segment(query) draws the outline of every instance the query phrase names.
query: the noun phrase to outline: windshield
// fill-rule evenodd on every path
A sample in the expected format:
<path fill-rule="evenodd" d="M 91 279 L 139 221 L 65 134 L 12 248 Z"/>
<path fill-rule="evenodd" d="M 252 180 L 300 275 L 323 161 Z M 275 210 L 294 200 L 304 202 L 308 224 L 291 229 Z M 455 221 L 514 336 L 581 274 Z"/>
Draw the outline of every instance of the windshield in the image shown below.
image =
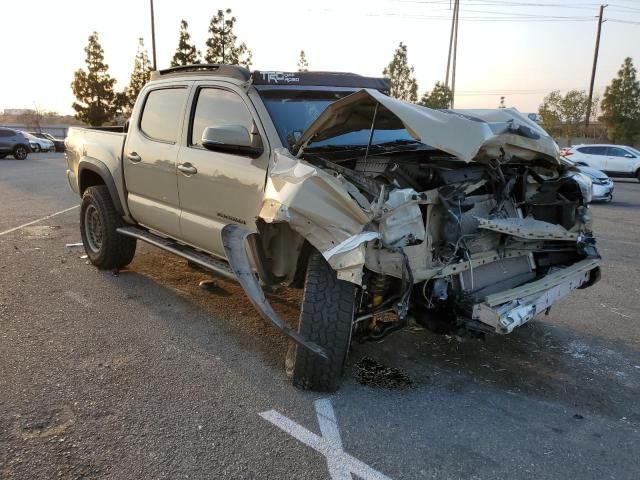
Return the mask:
<path fill-rule="evenodd" d="M 330 104 L 354 92 L 350 91 L 280 90 L 261 90 L 260 94 L 267 109 L 274 123 L 282 143 L 286 146 L 290 145 L 289 139 L 296 140 Z M 359 145 L 366 146 L 369 140 L 370 128 L 337 136 L 313 143 L 313 147 L 324 146 L 344 146 Z M 415 141 L 405 129 L 384 130 L 375 129 L 372 144 L 390 143 L 397 141 Z"/>
<path fill-rule="evenodd" d="M 632 147 L 627 147 L 628 151 L 629 150 L 637 156 L 640 157 L 640 152 L 639 150 Z"/>

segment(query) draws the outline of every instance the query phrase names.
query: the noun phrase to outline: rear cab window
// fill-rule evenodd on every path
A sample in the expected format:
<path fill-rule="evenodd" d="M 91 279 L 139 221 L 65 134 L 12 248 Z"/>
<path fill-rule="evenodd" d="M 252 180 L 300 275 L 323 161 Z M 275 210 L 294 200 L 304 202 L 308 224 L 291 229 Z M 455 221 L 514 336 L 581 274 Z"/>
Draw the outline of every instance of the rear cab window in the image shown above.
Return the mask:
<path fill-rule="evenodd" d="M 174 144 L 177 142 L 179 126 L 184 114 L 184 110 L 188 94 L 188 89 L 184 87 L 168 87 L 149 91 L 146 97 L 139 123 L 139 127 L 142 133 L 152 140 Z"/>

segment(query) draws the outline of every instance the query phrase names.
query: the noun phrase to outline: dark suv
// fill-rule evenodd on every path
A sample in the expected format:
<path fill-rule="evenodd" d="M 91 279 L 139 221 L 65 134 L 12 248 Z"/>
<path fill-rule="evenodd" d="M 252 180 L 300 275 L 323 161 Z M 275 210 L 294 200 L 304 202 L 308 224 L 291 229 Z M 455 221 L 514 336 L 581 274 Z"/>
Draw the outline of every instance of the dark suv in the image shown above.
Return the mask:
<path fill-rule="evenodd" d="M 4 158 L 8 155 L 13 155 L 14 158 L 18 160 L 23 160 L 27 158 L 28 154 L 31 150 L 29 140 L 19 131 L 7 128 L 0 128 L 0 159 Z"/>

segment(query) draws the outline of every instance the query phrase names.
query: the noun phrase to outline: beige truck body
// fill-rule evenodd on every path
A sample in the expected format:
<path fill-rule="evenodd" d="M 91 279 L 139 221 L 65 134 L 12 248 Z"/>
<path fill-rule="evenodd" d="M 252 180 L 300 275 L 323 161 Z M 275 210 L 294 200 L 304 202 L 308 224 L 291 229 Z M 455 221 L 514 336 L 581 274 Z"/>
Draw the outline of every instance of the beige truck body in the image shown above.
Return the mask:
<path fill-rule="evenodd" d="M 263 257 L 251 256 L 252 267 L 285 285 L 295 284 L 306 244 L 320 251 L 341 279 L 355 284 L 368 293 L 372 275 L 388 277 L 391 283 L 410 280 L 409 291 L 421 283 L 427 304 L 434 304 L 436 280 L 443 279 L 450 289 L 473 292 L 474 280 L 483 284 L 489 293 L 477 296 L 468 310 L 468 320 L 496 333 L 507 333 L 547 308 L 570 291 L 595 281 L 599 263 L 596 254 L 581 243 L 590 233 L 586 195 L 591 186 L 580 174 L 568 173 L 559 156 L 557 145 L 540 127 L 514 110 L 445 112 L 404 103 L 372 89 L 357 89 L 328 107 L 292 145 L 285 145 L 257 87 L 241 76 L 190 73 L 152 80 L 142 91 L 136 103 L 126 134 L 72 128 L 66 141 L 69 184 L 79 194 L 100 180 L 107 184 L 119 212 L 127 222 L 220 259 L 228 258 L 222 231 L 231 223 L 258 237 Z M 361 179 L 313 153 L 312 143 L 369 127 L 376 116 L 383 125 L 406 130 L 414 139 L 447 155 L 445 173 L 474 164 L 489 171 L 485 178 L 452 182 L 445 188 L 416 189 L 378 181 L 367 193 L 361 186 L 376 183 L 378 179 L 365 170 Z M 531 218 L 525 221 L 522 204 L 528 202 L 545 181 L 560 183 L 570 175 L 584 201 L 577 200 L 573 223 L 562 226 Z M 206 126 L 198 123 L 200 104 L 216 109 L 216 118 L 229 118 L 223 128 L 240 125 L 250 133 L 249 143 L 261 146 L 250 155 L 203 147 Z M 544 276 L 531 251 L 553 241 L 576 247 L 576 262 L 549 269 Z M 494 191 L 494 172 L 515 163 L 532 173 L 520 183 L 524 200 L 518 204 L 507 190 L 503 199 Z M 463 221 L 474 221 L 473 233 L 462 241 L 469 243 L 489 239 L 485 247 L 462 248 L 460 231 L 454 246 L 442 240 L 443 225 L 455 218 L 461 225 Z M 499 284 L 501 274 L 488 272 L 489 264 L 513 264 L 525 281 L 508 283 L 497 293 L 490 288 L 492 281 Z M 500 207 L 508 218 L 497 221 L 492 214 Z M 168 104 L 177 115 L 162 116 Z M 455 188 L 458 203 L 446 197 Z M 409 305 L 394 312 L 404 318 Z M 504 250 L 504 238 L 511 247 Z M 445 258 L 446 248 L 454 250 Z"/>

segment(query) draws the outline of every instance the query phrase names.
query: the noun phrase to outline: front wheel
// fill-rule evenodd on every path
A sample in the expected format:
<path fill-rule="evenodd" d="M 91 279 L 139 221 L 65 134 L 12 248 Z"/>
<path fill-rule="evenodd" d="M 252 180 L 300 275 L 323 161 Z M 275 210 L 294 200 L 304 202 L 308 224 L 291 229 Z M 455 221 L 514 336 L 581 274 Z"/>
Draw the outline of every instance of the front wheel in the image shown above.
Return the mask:
<path fill-rule="evenodd" d="M 14 148 L 13 155 L 16 160 L 24 160 L 28 157 L 28 152 L 27 148 L 21 145 L 20 145 Z"/>
<path fill-rule="evenodd" d="M 103 185 L 89 187 L 83 194 L 80 215 L 80 225 L 81 235 L 85 250 L 91 263 L 100 269 L 112 269 L 124 267 L 130 263 L 135 255 L 136 245 L 136 239 L 119 234 L 116 229 L 124 224 L 113 204 L 107 187 Z"/>
<path fill-rule="evenodd" d="M 305 281 L 303 301 L 298 330 L 301 335 L 325 349 L 329 356 L 327 360 L 294 343 L 290 345 L 286 359 L 286 371 L 293 384 L 298 388 L 329 392 L 337 390 L 350 346 L 355 306 L 356 286 L 352 283 L 338 279 L 335 272 L 319 252 L 315 251 L 310 255 Z"/>

